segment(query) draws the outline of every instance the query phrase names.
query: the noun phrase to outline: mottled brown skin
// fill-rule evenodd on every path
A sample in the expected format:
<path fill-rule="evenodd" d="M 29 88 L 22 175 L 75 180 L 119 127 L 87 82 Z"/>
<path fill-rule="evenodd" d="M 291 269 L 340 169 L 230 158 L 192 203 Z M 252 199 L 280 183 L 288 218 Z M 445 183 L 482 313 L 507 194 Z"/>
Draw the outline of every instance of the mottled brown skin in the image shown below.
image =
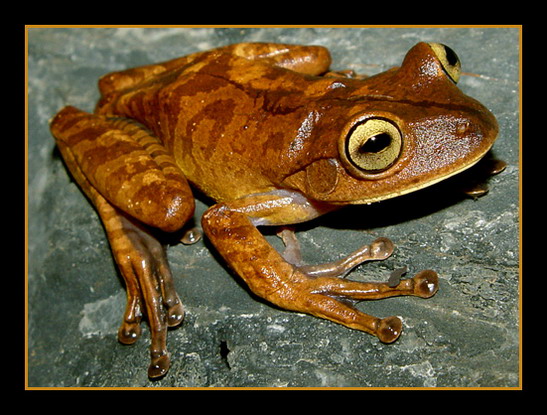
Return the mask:
<path fill-rule="evenodd" d="M 126 282 L 128 303 L 118 337 L 122 343 L 132 343 L 139 337 L 141 318 L 146 314 L 151 330 L 151 363 L 148 374 L 153 378 L 164 375 L 170 366 L 166 342 L 167 327 L 181 323 L 184 314 L 161 243 L 157 241 L 154 228 L 168 233 L 181 229 L 194 213 L 194 202 L 189 182 L 216 201 L 201 218 L 205 234 L 226 261 L 254 293 L 283 308 L 312 314 L 377 336 L 381 341 L 392 342 L 400 335 L 402 324 L 398 317 L 379 319 L 356 310 L 347 300 L 379 299 L 403 294 L 429 298 L 438 290 L 438 276 L 429 269 L 396 284 L 356 282 L 341 278 L 356 265 L 369 260 L 382 260 L 392 255 L 393 243 L 382 237 L 335 263 L 312 266 L 301 264 L 298 244 L 291 232 L 282 234 L 288 250 L 279 254 L 264 238 L 256 226 L 269 225 L 284 226 L 306 221 L 349 204 L 370 203 L 417 190 L 459 172 L 477 162 L 492 145 L 498 132 L 495 118 L 483 105 L 462 93 L 455 84 L 459 73 L 450 50 L 421 42 L 409 51 L 400 67 L 369 78 L 354 76 L 351 72 L 329 73 L 330 55 L 323 47 L 270 44 L 237 44 L 165 62 L 105 75 L 100 81 L 101 98 L 93 115 L 67 106 L 54 117 L 50 127 L 70 171 L 100 213 L 118 266 Z M 362 125 L 391 127 L 388 141 L 370 152 L 364 144 L 387 136 L 380 132 L 362 139 L 357 132 Z M 367 162 L 380 157 L 372 169 Z M 365 153 L 366 162 L 356 161 Z"/>

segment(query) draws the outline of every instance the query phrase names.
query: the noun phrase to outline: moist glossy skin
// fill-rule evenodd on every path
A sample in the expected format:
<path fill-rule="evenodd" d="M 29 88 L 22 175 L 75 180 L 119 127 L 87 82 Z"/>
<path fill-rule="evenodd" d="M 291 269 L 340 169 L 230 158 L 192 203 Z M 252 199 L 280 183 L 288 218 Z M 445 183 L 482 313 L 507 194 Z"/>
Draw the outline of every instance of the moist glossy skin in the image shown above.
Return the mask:
<path fill-rule="evenodd" d="M 173 232 L 182 228 L 195 211 L 190 183 L 216 201 L 201 218 L 205 235 L 254 293 L 283 308 L 311 314 L 375 335 L 384 342 L 392 342 L 400 335 L 402 324 L 396 316 L 381 319 L 364 314 L 340 299 L 359 300 L 404 295 L 430 297 L 439 289 L 436 272 L 426 269 L 410 279 L 387 283 L 361 283 L 339 278 L 364 261 L 386 259 L 393 250 L 393 243 L 382 237 L 336 263 L 311 266 L 301 264 L 298 243 L 291 232 L 281 233 L 288 250 L 281 254 L 271 247 L 256 227 L 264 225 L 289 225 L 306 221 L 349 204 L 370 203 L 418 190 L 459 172 L 477 162 L 489 150 L 497 135 L 497 120 L 483 105 L 462 93 L 457 86 L 460 65 L 454 53 L 443 45 L 419 43 L 408 52 L 401 66 L 369 78 L 328 71 L 331 56 L 323 47 L 270 44 L 237 44 L 157 64 L 105 75 L 99 82 L 102 97 L 93 115 L 67 106 L 52 119 L 51 130 L 73 176 L 96 207 L 105 227 L 114 255 L 127 286 L 128 303 L 119 334 L 120 342 L 132 343 L 139 337 L 141 316 L 147 315 L 152 335 L 150 378 L 164 376 L 170 364 L 166 343 L 167 327 L 181 323 L 184 313 L 163 250 L 151 229 Z"/>

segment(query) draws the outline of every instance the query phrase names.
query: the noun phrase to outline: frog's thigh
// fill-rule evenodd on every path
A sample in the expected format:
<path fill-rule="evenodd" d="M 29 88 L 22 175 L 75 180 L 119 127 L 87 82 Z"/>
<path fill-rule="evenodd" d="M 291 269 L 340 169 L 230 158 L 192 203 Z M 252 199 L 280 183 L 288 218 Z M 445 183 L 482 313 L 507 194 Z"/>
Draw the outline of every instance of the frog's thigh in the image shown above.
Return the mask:
<path fill-rule="evenodd" d="M 59 145 L 64 147 L 77 167 L 93 187 L 113 205 L 145 224 L 167 231 L 179 230 L 194 213 L 194 201 L 189 185 L 172 158 L 161 145 L 158 140 L 142 127 L 128 120 L 118 119 L 83 112 L 73 107 L 66 107 L 56 115 L 51 124 L 51 129 Z"/>
<path fill-rule="evenodd" d="M 190 63 L 199 53 L 177 58 L 168 61 L 131 68 L 106 74 L 99 79 L 98 87 L 103 97 L 110 93 L 123 90 L 135 86 L 160 75 L 164 72 L 180 68 Z"/>
<path fill-rule="evenodd" d="M 149 377 L 160 377 L 169 369 L 169 358 L 166 345 L 167 327 L 179 324 L 182 320 L 184 312 L 175 288 L 163 246 L 134 216 L 125 213 L 104 197 L 102 192 L 108 193 L 125 183 L 108 183 L 108 179 L 120 179 L 119 174 L 104 178 L 99 169 L 126 169 L 139 173 L 139 159 L 125 157 L 128 149 L 138 151 L 141 162 L 148 165 L 154 163 L 153 170 L 161 169 L 166 183 L 157 187 L 160 192 L 171 186 L 180 191 L 179 198 L 188 197 L 184 190 L 186 183 L 169 160 L 150 135 L 139 126 L 123 120 L 113 120 L 84 113 L 73 108 L 66 108 L 54 119 L 51 126 L 62 155 L 74 178 L 95 206 L 105 227 L 114 257 L 126 284 L 127 292 L 127 304 L 123 321 L 118 333 L 119 340 L 123 343 L 133 343 L 140 336 L 140 322 L 145 310 L 151 329 L 151 363 L 149 369 Z M 189 197 L 191 203 L 186 206 L 187 211 L 177 214 L 188 215 L 193 208 L 193 198 Z M 106 167 L 102 164 L 85 163 L 90 160 L 106 162 Z M 110 196 L 123 207 L 123 200 L 118 201 L 115 194 Z M 142 148 L 147 148 L 150 154 L 143 153 Z"/>
<path fill-rule="evenodd" d="M 320 46 L 294 45 L 288 44 L 266 43 L 239 43 L 228 47 L 235 55 L 249 59 L 255 60 L 264 59 L 278 66 L 298 72 L 311 75 L 319 75 L 327 71 L 331 63 L 331 59 L 330 54 L 327 48 Z"/>

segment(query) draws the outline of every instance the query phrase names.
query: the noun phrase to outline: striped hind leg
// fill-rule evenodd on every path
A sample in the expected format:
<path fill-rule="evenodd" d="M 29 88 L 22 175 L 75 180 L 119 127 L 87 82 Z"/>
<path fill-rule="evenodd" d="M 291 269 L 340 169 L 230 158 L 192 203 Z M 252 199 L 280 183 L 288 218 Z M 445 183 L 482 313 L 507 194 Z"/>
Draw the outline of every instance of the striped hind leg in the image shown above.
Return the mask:
<path fill-rule="evenodd" d="M 163 246 L 156 238 L 154 228 L 166 231 L 179 230 L 193 214 L 194 206 L 193 197 L 184 177 L 158 140 L 140 126 L 130 121 L 85 113 L 72 107 L 66 107 L 52 120 L 51 129 L 63 157 L 75 180 L 97 209 L 106 231 L 114 257 L 125 282 L 127 291 L 127 306 L 118 334 L 121 343 L 130 344 L 136 341 L 140 334 L 141 318 L 146 315 L 151 331 L 151 362 L 147 373 L 153 378 L 162 376 L 167 372 L 170 362 L 166 344 L 167 328 L 179 324 L 185 313 L 176 291 Z"/>

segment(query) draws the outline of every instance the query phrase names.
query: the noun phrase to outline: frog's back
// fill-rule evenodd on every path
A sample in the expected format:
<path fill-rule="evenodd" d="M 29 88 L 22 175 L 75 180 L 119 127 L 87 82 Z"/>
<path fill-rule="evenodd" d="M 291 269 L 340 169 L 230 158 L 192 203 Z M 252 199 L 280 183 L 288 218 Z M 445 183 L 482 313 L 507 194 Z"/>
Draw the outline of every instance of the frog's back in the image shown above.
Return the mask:
<path fill-rule="evenodd" d="M 291 82 L 301 82 L 299 74 L 266 64 L 254 62 L 232 55 L 209 56 L 182 72 L 175 82 L 164 87 L 162 103 L 165 110 L 160 112 L 160 123 L 164 129 L 160 133 L 165 145 L 169 148 L 186 177 L 210 196 L 217 200 L 230 200 L 254 193 L 268 192 L 276 187 L 278 173 L 289 170 L 283 158 L 290 153 L 289 148 L 307 114 L 307 108 L 301 101 L 301 94 L 286 89 Z"/>
<path fill-rule="evenodd" d="M 195 65 L 201 60 L 208 57 L 221 55 L 230 56 L 235 59 L 241 58 L 246 61 L 261 62 L 273 66 L 290 69 L 303 74 L 318 75 L 327 71 L 331 62 L 330 52 L 325 47 L 268 43 L 240 43 L 221 47 L 203 52 L 197 52 L 189 55 L 159 63 L 132 68 L 120 71 L 112 72 L 103 76 L 99 81 L 99 89 L 103 97 L 115 92 L 119 92 L 129 88 L 133 88 L 159 76 L 163 73 L 175 70 L 180 70 L 191 65 Z"/>
<path fill-rule="evenodd" d="M 101 80 L 103 96 L 97 107 L 97 113 L 134 119 L 148 128 L 162 141 L 188 179 L 216 200 L 233 199 L 245 194 L 270 191 L 274 186 L 270 172 L 264 173 L 265 160 L 278 160 L 290 143 L 289 125 L 294 125 L 294 135 L 305 115 L 305 108 L 287 96 L 286 86 L 300 81 L 301 75 L 261 62 L 255 62 L 221 51 L 212 51 L 184 58 L 165 64 L 153 65 L 107 75 Z"/>

